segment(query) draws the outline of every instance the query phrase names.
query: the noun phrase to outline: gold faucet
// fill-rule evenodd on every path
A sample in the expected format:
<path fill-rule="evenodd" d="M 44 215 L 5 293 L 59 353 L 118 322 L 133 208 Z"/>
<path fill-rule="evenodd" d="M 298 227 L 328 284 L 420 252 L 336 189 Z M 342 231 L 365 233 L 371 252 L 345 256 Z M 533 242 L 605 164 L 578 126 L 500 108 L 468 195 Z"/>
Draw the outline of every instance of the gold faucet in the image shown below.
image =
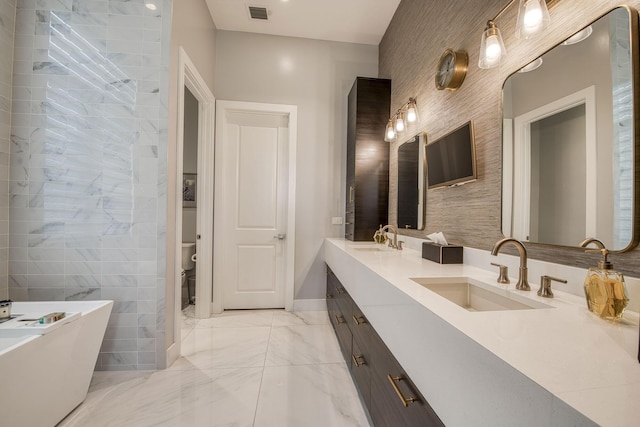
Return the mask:
<path fill-rule="evenodd" d="M 590 243 L 594 243 L 599 249 L 606 249 L 606 248 L 603 242 L 596 238 L 590 237 L 582 241 L 579 245 L 579 247 L 583 247 L 586 248 Z"/>
<path fill-rule="evenodd" d="M 399 249 L 398 245 L 397 236 L 397 230 L 393 225 L 389 224 L 379 229 L 380 233 L 382 233 L 389 230 L 393 233 L 393 239 L 389 244 L 390 247 L 394 249 Z"/>
<path fill-rule="evenodd" d="M 510 238 L 503 238 L 495 243 L 490 255 L 496 256 L 503 244 L 510 243 L 517 247 L 520 257 L 519 277 L 516 285 L 516 289 L 529 291 L 530 287 L 528 281 L 527 256 L 527 252 L 522 242 L 516 239 Z"/>

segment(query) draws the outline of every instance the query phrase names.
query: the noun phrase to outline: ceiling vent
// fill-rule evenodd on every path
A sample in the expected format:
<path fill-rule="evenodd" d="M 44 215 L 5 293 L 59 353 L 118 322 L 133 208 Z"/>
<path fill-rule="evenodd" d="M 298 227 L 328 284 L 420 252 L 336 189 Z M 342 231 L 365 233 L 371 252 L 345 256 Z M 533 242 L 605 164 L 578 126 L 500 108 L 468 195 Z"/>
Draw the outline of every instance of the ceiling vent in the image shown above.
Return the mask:
<path fill-rule="evenodd" d="M 264 20 L 268 20 L 268 12 L 266 8 L 264 7 L 252 6 L 248 6 L 249 12 L 251 19 Z"/>

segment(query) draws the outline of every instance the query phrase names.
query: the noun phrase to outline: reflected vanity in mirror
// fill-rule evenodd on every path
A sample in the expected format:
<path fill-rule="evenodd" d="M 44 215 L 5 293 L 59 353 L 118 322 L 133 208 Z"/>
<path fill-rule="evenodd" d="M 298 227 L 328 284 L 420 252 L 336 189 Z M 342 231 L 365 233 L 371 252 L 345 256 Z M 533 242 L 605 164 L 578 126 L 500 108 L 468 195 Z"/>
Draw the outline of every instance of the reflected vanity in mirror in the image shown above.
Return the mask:
<path fill-rule="evenodd" d="M 402 144 L 398 148 L 398 165 L 397 198 L 397 224 L 399 229 L 409 229 L 424 230 L 425 205 L 424 201 L 425 175 L 425 157 L 426 133 L 419 133 Z"/>
<path fill-rule="evenodd" d="M 596 237 L 614 252 L 628 250 L 637 245 L 637 189 L 635 157 L 638 149 L 635 123 L 638 100 L 634 95 L 637 82 L 637 13 L 632 9 L 619 6 L 569 39 L 553 48 L 532 64 L 529 71 L 521 70 L 508 77 L 503 86 L 502 229 L 504 235 L 528 242 L 575 247 L 587 237 Z"/>

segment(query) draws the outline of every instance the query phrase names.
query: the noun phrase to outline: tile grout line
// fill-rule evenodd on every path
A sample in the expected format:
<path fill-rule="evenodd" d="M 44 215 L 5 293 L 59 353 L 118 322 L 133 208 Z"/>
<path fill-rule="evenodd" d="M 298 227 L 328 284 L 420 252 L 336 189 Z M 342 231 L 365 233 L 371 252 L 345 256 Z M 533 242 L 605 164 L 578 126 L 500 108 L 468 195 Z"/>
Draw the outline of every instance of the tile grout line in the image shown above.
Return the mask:
<path fill-rule="evenodd" d="M 261 375 L 260 382 L 258 389 L 255 406 L 253 419 L 252 426 L 255 426 L 257 416 L 257 412 L 260 400 L 265 371 L 266 363 L 266 359 L 269 351 L 270 345 L 271 336 L 273 327 L 273 323 L 275 318 L 275 313 L 276 312 L 272 311 L 271 323 L 269 327 L 269 337 L 268 335 L 266 350 L 264 356 Z"/>

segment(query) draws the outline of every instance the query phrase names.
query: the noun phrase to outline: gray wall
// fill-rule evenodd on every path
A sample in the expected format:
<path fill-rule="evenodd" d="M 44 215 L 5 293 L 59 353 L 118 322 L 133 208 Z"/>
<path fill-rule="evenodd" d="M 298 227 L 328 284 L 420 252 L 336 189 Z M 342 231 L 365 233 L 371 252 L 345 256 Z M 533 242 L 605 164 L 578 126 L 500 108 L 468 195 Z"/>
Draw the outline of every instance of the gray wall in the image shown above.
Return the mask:
<path fill-rule="evenodd" d="M 296 186 L 295 299 L 324 299 L 325 275 L 321 249 L 324 237 L 343 236 L 343 226 L 331 225 L 331 216 L 344 216 L 344 196 L 346 141 L 346 108 L 347 96 L 356 76 L 377 77 L 377 46 L 341 43 L 223 31 L 217 33 L 216 83 L 215 94 L 218 99 L 298 105 L 297 167 Z"/>
<path fill-rule="evenodd" d="M 185 87 L 184 112 L 184 127 L 183 150 L 183 169 L 184 173 L 197 174 L 198 134 L 198 101 L 189 90 Z M 194 207 L 183 207 L 182 218 L 182 242 L 196 242 L 196 229 L 197 209 Z"/>
<path fill-rule="evenodd" d="M 586 217 L 578 213 L 586 211 L 586 179 L 585 108 L 581 105 L 546 118 L 531 125 L 531 150 L 536 152 L 537 164 L 532 160 L 532 169 L 539 170 L 537 185 L 537 198 L 531 197 L 531 223 L 536 222 L 536 235 L 532 232 L 530 236 L 531 241 L 563 245 L 576 244 L 585 239 Z M 612 243 L 611 233 L 605 235 L 598 232 L 598 237 Z"/>
<path fill-rule="evenodd" d="M 9 222 L 9 159 L 10 153 L 12 85 L 11 86 L 13 63 L 14 34 L 16 7 L 16 0 L 7 0 L 0 3 L 0 56 L 1 60 L 0 65 L 0 300 L 7 299 L 9 295 L 8 288 Z"/>
<path fill-rule="evenodd" d="M 171 0 L 158 1 L 157 11 L 148 10 L 142 1 L 108 1 L 76 0 L 58 1 L 19 2 L 17 12 L 13 96 L 10 198 L 10 231 L 9 294 L 15 300 L 59 300 L 114 299 L 115 303 L 97 365 L 98 370 L 154 369 L 165 365 L 165 265 L 168 73 Z"/>
<path fill-rule="evenodd" d="M 508 76 L 578 30 L 619 4 L 611 1 L 591 0 L 561 0 L 551 10 L 552 25 L 543 36 L 528 40 L 517 40 L 514 34 L 518 7 L 511 7 L 497 20 L 509 54 L 502 66 L 489 70 L 482 70 L 477 67 L 480 37 L 488 19 L 492 18 L 507 2 L 500 0 L 462 0 L 454 2 L 415 0 L 402 0 L 380 45 L 379 76 L 392 79 L 392 110 L 396 109 L 413 96 L 417 98 L 421 121 L 415 129 L 426 131 L 428 140 L 434 140 L 468 120 L 474 120 L 476 136 L 479 181 L 459 187 L 429 191 L 427 199 L 427 226 L 424 232 L 402 232 L 420 237 L 435 231 L 443 231 L 451 241 L 472 247 L 490 250 L 494 242 L 501 238 L 501 86 Z M 446 48 L 463 49 L 469 53 L 469 71 L 461 88 L 455 92 L 439 91 L 434 86 L 434 75 L 439 58 Z M 528 244 L 530 257 L 555 262 L 587 267 L 594 266 L 598 258 L 577 249 L 558 249 Z M 640 276 L 639 248 L 626 254 L 616 255 L 614 261 L 615 267 L 633 276 Z M 395 177 L 395 148 L 401 140 L 391 145 L 391 180 Z M 395 221 L 396 197 L 392 192 L 390 199 L 390 222 Z M 640 0 L 623 2 L 636 8 L 640 6 Z"/>

